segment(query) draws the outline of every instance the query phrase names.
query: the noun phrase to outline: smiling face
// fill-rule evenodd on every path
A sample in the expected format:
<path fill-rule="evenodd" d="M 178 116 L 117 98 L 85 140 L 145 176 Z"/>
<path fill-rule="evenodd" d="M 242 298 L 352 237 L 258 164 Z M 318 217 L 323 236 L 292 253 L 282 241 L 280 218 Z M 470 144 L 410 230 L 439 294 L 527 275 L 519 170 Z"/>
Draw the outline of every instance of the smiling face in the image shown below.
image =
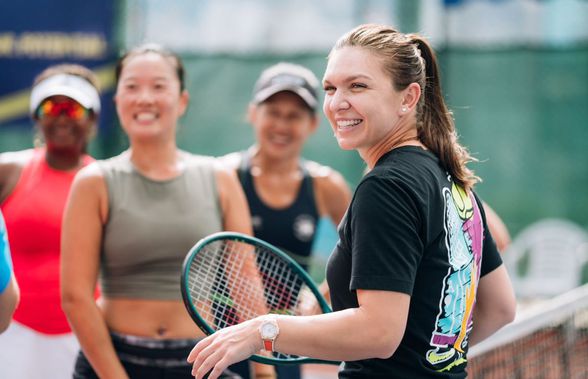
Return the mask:
<path fill-rule="evenodd" d="M 180 83 L 173 61 L 155 52 L 146 52 L 131 56 L 125 60 L 120 73 L 115 100 L 118 115 L 123 128 L 128 135 L 130 139 L 175 138 L 175 134 L 178 118 L 182 116 L 186 110 L 189 98 L 187 92 L 180 90 Z"/>
<path fill-rule="evenodd" d="M 275 159 L 297 158 L 300 153 L 307 138 L 315 131 L 318 124 L 318 119 L 309 109 L 301 98 L 292 92 L 285 91 L 277 93 L 259 105 L 251 105 L 249 111 L 249 120 L 254 128 L 260 153 Z"/>
<path fill-rule="evenodd" d="M 372 150 L 377 150 L 378 146 L 393 136 L 406 109 L 404 91 L 395 90 L 390 76 L 385 73 L 380 58 L 364 48 L 348 46 L 333 51 L 329 59 L 323 82 L 325 93 L 323 110 L 330 123 L 340 147 L 347 150 L 356 149 L 365 160 Z"/>
<path fill-rule="evenodd" d="M 53 152 L 66 152 L 75 154 L 79 154 L 83 153 L 93 132 L 96 119 L 96 115 L 82 107 L 79 103 L 68 97 L 60 95 L 48 97 L 42 102 L 34 116 L 39 127 L 48 151 Z"/>

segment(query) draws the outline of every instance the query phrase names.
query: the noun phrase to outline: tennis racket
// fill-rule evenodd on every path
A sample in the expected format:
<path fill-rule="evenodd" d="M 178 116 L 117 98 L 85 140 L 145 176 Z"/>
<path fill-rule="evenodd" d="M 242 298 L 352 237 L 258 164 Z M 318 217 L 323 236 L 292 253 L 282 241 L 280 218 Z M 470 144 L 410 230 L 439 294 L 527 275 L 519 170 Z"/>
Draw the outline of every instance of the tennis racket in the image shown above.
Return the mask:
<path fill-rule="evenodd" d="M 288 255 L 272 245 L 257 238 L 234 232 L 220 232 L 208 236 L 199 241 L 188 253 L 183 264 L 181 282 L 181 290 L 184 303 L 190 315 L 202 331 L 208 336 L 218 330 L 268 313 L 292 315 L 302 315 L 310 302 L 316 301 L 324 314 L 332 311 L 308 274 Z M 258 362 L 268 364 L 287 364 L 316 363 L 339 364 L 339 362 L 326 361 L 274 352 L 271 356 L 255 355 L 250 358 Z"/>

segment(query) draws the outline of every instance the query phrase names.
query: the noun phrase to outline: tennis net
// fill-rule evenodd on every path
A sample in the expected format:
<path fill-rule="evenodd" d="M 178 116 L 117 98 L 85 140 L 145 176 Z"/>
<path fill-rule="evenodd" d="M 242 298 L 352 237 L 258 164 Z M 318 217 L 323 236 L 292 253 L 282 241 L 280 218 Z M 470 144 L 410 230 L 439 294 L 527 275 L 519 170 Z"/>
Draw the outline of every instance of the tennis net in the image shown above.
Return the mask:
<path fill-rule="evenodd" d="M 500 330 L 490 338 L 471 348 L 468 354 L 468 379 L 573 379 L 588 378 L 588 285 L 584 285 L 564 294 L 520 311 L 515 321 Z"/>

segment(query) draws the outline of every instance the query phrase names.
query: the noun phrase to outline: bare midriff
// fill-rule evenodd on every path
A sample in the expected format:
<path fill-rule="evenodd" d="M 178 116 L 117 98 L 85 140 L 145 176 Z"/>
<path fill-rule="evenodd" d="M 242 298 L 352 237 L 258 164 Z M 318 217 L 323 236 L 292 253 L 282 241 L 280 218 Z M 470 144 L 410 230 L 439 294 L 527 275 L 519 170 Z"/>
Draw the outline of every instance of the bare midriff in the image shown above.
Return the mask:
<path fill-rule="evenodd" d="M 100 304 L 106 323 L 110 330 L 117 333 L 159 339 L 182 339 L 201 338 L 205 336 L 191 318 L 181 300 L 157 300 L 123 299 L 101 298 Z"/>

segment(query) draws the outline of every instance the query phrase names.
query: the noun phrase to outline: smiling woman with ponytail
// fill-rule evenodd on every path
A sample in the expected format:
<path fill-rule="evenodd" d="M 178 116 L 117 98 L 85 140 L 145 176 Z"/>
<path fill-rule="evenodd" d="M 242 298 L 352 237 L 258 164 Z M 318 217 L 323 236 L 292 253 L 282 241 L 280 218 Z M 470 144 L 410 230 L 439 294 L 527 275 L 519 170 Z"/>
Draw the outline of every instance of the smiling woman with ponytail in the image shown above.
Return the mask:
<path fill-rule="evenodd" d="M 472 190 L 478 179 L 466 165 L 472 159 L 465 148 L 458 143 L 453 119 L 443 100 L 435 55 L 426 40 L 418 35 L 401 33 L 387 26 L 370 24 L 357 27 L 341 37 L 330 52 L 323 80 L 325 95 L 323 109 L 341 149 L 357 151 L 370 169 L 356 188 L 352 201 L 339 227 L 339 240 L 327 263 L 327 278 L 334 313 L 315 316 L 294 317 L 281 315 L 275 317 L 279 330 L 275 343 L 276 351 L 327 360 L 342 360 L 339 378 L 466 378 L 467 349 L 490 335 L 514 318 L 515 300 L 509 278 L 488 228 L 482 202 Z M 188 359 L 194 364 L 193 372 L 199 379 L 212 368 L 211 379 L 236 357 L 241 359 L 263 347 L 256 327 L 263 321 L 260 317 L 203 339 L 192 351 Z"/>

